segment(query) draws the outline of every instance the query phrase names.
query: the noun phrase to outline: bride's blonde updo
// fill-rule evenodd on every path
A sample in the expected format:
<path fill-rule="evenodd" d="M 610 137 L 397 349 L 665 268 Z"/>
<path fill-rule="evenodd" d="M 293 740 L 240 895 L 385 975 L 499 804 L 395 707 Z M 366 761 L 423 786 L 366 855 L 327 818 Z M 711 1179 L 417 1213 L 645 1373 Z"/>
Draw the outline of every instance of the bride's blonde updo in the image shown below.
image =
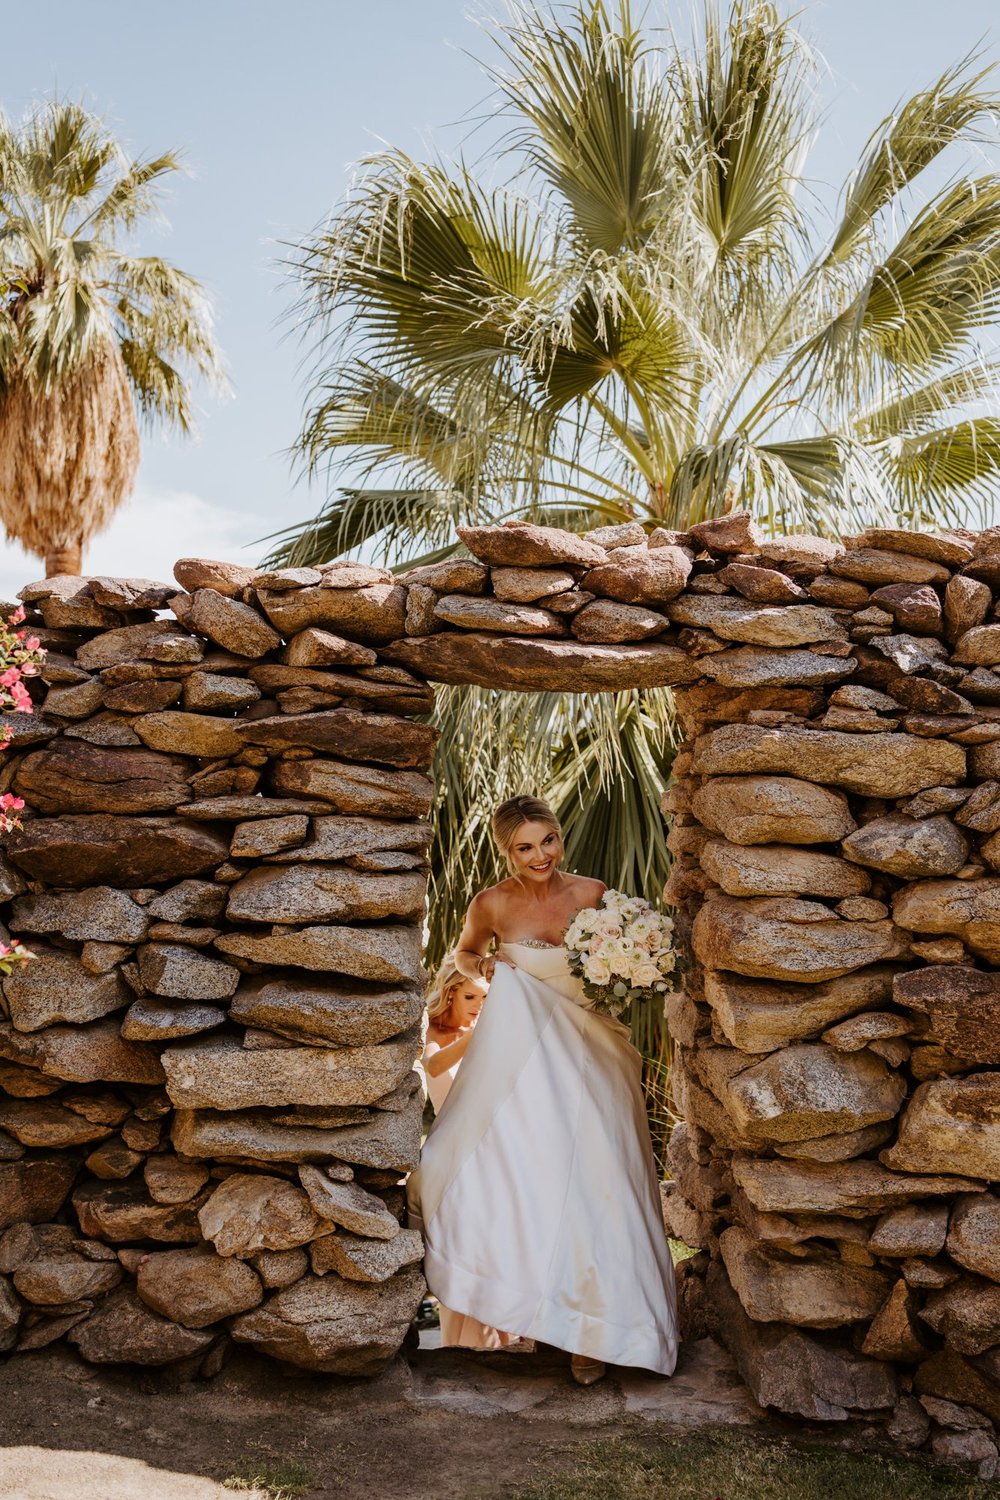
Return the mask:
<path fill-rule="evenodd" d="M 492 831 L 494 840 L 512 873 L 516 868 L 510 852 L 519 828 L 526 822 L 538 822 L 549 826 L 562 838 L 561 824 L 549 805 L 542 799 L 528 795 L 517 795 L 499 804 L 492 815 Z"/>

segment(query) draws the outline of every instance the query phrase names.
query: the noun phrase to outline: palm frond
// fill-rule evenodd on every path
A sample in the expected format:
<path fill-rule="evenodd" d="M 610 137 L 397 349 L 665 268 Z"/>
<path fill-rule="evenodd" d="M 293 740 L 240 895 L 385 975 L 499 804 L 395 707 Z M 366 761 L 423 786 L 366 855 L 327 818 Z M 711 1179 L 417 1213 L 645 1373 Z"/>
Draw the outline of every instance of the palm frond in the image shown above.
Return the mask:
<path fill-rule="evenodd" d="M 571 11 L 567 24 L 520 5 L 497 39 L 505 64 L 492 69 L 494 80 L 514 110 L 516 144 L 539 177 L 566 204 L 571 234 L 585 257 L 595 250 L 611 256 L 641 246 L 653 231 L 662 210 L 657 201 L 669 172 L 677 126 L 663 81 L 649 65 L 650 46 L 632 20 L 628 0 L 621 0 L 614 17 L 604 0 L 585 0 Z"/>
<path fill-rule="evenodd" d="M 931 431 L 891 438 L 883 444 L 883 462 L 899 499 L 900 510 L 909 526 L 936 524 L 945 519 L 953 524 L 968 525 L 970 504 L 975 509 L 977 524 L 984 528 L 996 524 L 997 496 L 1000 491 L 1000 420 L 992 417 L 971 418 Z"/>
<path fill-rule="evenodd" d="M 889 486 L 876 452 L 848 436 L 836 434 L 754 443 L 739 433 L 714 445 L 694 446 L 675 469 L 669 500 L 670 524 L 683 528 L 737 505 L 750 507 L 774 531 L 814 530 L 832 536 L 871 525 L 891 525 L 894 513 Z"/>
<path fill-rule="evenodd" d="M 154 188 L 164 178 L 183 169 L 182 159 L 178 152 L 168 151 L 152 158 L 134 160 L 112 185 L 102 199 L 88 214 L 77 230 L 87 226 L 96 235 L 105 229 L 115 237 L 119 231 L 132 231 L 141 220 L 158 211 L 159 197 Z"/>
<path fill-rule="evenodd" d="M 868 141 L 864 154 L 845 191 L 842 215 L 831 242 L 827 261 L 842 261 L 871 236 L 873 224 L 881 212 L 955 141 L 969 133 L 977 121 L 994 119 L 1000 99 L 980 87 L 993 69 L 973 70 L 974 58 L 946 69 L 931 87 L 912 96 L 883 121 Z"/>
<path fill-rule="evenodd" d="M 461 492 L 448 490 L 383 489 L 341 489 L 330 496 L 321 511 L 314 517 L 264 538 L 275 543 L 265 560 L 268 566 L 308 566 L 323 563 L 370 543 L 373 554 L 387 561 L 403 553 L 416 542 L 451 541 L 456 525 L 477 520 Z"/>
<path fill-rule="evenodd" d="M 768 0 L 737 0 L 724 23 L 710 5 L 705 8 L 703 34 L 696 56 L 677 71 L 675 87 L 681 120 L 680 149 L 691 190 L 691 211 L 708 236 L 715 272 L 740 269 L 740 293 L 745 297 L 762 274 L 770 280 L 776 273 L 787 277 L 791 269 L 793 245 L 805 229 L 796 196 L 796 169 L 812 126 L 809 92 L 812 56 L 790 24 Z"/>
<path fill-rule="evenodd" d="M 1000 307 L 1000 176 L 963 179 L 931 201 L 906 228 L 885 259 L 870 268 L 862 291 L 812 340 L 810 389 L 823 390 L 825 398 L 843 408 L 865 403 L 881 381 L 898 379 L 901 373 L 924 380 L 966 354 L 971 336 L 995 321 Z"/>
<path fill-rule="evenodd" d="M 925 431 L 928 424 L 956 411 L 985 402 L 995 401 L 1000 391 L 1000 361 L 977 359 L 929 382 L 888 397 L 869 409 L 859 412 L 854 419 L 854 430 L 864 439 L 876 441 Z"/>

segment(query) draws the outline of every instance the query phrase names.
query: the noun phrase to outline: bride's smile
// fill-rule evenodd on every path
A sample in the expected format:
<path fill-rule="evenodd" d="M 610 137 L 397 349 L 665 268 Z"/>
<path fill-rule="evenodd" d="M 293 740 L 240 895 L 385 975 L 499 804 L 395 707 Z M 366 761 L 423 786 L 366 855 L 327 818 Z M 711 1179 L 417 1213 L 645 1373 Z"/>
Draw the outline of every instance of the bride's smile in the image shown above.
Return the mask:
<path fill-rule="evenodd" d="M 538 822 L 526 822 L 519 831 L 517 843 L 512 846 L 510 851 L 515 874 L 540 883 L 556 872 L 563 852 L 562 840 L 549 824 Z"/>

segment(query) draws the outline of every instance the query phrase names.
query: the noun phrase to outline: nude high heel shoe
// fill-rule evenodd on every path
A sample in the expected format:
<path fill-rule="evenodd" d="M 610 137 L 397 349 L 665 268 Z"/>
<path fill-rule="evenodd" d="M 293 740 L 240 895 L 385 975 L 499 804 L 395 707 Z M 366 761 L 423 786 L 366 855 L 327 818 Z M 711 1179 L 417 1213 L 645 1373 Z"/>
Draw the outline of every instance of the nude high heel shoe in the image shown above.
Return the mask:
<path fill-rule="evenodd" d="M 602 1361 L 584 1356 L 572 1354 L 570 1364 L 571 1374 L 574 1381 L 583 1386 L 589 1386 L 594 1384 L 604 1377 L 606 1373 L 606 1364 Z"/>

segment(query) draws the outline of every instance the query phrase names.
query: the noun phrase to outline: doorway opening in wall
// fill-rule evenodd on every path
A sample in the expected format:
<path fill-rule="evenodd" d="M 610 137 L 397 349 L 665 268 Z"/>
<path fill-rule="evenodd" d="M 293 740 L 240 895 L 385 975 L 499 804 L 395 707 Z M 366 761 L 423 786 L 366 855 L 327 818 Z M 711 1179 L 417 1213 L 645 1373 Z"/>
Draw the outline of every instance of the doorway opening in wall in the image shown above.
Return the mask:
<path fill-rule="evenodd" d="M 656 1179 L 668 1177 L 667 1146 L 676 1119 L 670 1092 L 670 1048 L 662 995 L 632 1004 L 615 1044 L 588 1057 L 603 1023 L 589 1017 L 574 1051 L 573 1025 L 555 1003 L 556 1019 L 550 1021 L 540 994 L 541 1024 L 522 994 L 526 974 L 549 992 L 574 998 L 564 955 L 507 950 L 521 975 L 499 971 L 490 990 L 457 971 L 452 960 L 472 897 L 510 876 L 506 860 L 492 837 L 492 813 L 502 801 L 524 793 L 544 799 L 562 827 L 564 871 L 601 880 L 609 889 L 643 897 L 661 910 L 670 860 L 661 805 L 676 748 L 674 702 L 668 688 L 581 694 L 501 690 L 467 684 L 436 687 L 435 722 L 441 733 L 435 760 L 436 789 L 425 963 L 432 980 L 424 1068 L 428 1094 L 424 1132 L 446 1105 L 445 1175 L 482 1130 L 502 1140 L 487 1149 L 480 1178 L 474 1147 L 448 1189 L 451 1215 L 466 1214 L 473 1223 L 496 1214 L 498 1245 L 490 1249 L 498 1266 L 518 1265 L 530 1275 L 533 1249 L 515 1223 L 504 1249 L 502 1197 L 525 1192 L 529 1223 L 538 1222 L 538 1243 L 548 1243 L 551 1215 L 571 1180 L 580 1194 L 578 1162 L 587 1162 L 586 1220 L 599 1240 L 601 1214 L 617 1218 L 615 1182 L 639 1182 L 647 1172 L 650 1140 Z M 527 1345 L 516 1329 L 493 1329 L 427 1296 L 417 1318 L 421 1347 L 455 1344 L 483 1348 Z M 416 1197 L 425 1229 L 424 1210 L 435 1212 L 442 1171 L 423 1165 Z M 565 1051 L 538 1040 L 549 1024 L 572 1037 Z M 451 1064 L 439 1055 L 462 1041 L 479 1043 Z M 508 1076 L 499 1088 L 484 1061 L 493 1057 Z M 610 1098 L 621 1123 L 600 1126 Z M 633 1049 L 623 1045 L 629 1035 L 641 1059 L 641 1089 Z M 430 1240 L 428 1280 L 439 1291 L 436 1279 Z M 602 1143 L 616 1139 L 621 1158 Z M 645 1266 L 640 1281 L 659 1274 Z M 654 1184 L 648 1201 L 660 1204 Z M 678 1243 L 674 1255 L 691 1254 Z M 578 1005 L 564 1007 L 579 1018 Z M 444 1284 L 453 1285 L 453 1265 Z"/>
<path fill-rule="evenodd" d="M 659 909 L 670 861 L 661 803 L 676 746 L 673 696 L 668 688 L 584 694 L 501 691 L 473 685 L 438 686 L 434 722 L 441 732 L 435 763 L 436 791 L 425 963 L 435 975 L 457 942 L 471 897 L 505 877 L 507 870 L 490 834 L 492 809 L 507 797 L 526 792 L 545 798 L 559 819 L 565 838 L 564 869 L 603 880 L 608 887 L 644 897 Z M 661 1004 L 652 1002 L 634 1008 L 630 1019 L 632 1039 L 643 1058 L 643 1086 L 657 1166 L 662 1170 L 674 1116 L 669 1093 L 670 1046 Z"/>

